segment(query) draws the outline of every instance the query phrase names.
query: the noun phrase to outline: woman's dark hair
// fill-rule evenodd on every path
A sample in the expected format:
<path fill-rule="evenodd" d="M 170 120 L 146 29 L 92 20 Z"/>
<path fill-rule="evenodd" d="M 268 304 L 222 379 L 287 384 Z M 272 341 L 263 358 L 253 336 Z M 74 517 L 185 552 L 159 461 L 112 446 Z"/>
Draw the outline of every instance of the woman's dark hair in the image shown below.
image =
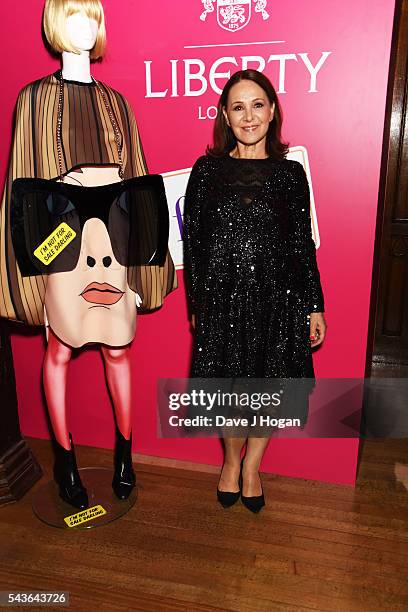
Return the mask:
<path fill-rule="evenodd" d="M 223 111 L 227 105 L 229 93 L 232 87 L 237 83 L 244 80 L 252 81 L 261 87 L 266 94 L 271 104 L 275 104 L 274 117 L 270 123 L 266 138 L 266 151 L 268 156 L 274 159 L 279 160 L 284 159 L 288 151 L 288 144 L 281 141 L 282 112 L 280 104 L 275 90 L 269 79 L 262 73 L 256 70 L 250 69 L 238 71 L 232 75 L 224 87 L 218 105 L 218 112 L 214 128 L 214 144 L 212 147 L 208 146 L 206 154 L 215 157 L 221 157 L 228 154 L 235 147 L 237 142 L 232 130 L 228 125 L 224 116 Z"/>

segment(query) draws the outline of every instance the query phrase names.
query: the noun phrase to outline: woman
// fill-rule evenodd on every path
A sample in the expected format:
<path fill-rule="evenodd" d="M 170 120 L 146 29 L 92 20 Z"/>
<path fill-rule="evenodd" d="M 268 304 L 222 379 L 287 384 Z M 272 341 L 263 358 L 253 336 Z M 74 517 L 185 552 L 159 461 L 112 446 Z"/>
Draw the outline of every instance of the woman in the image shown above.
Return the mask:
<path fill-rule="evenodd" d="M 54 473 L 61 497 L 72 506 L 82 509 L 88 506 L 88 495 L 79 475 L 67 415 L 67 376 L 73 348 L 95 343 L 100 345 L 105 367 L 107 383 L 114 407 L 117 427 L 112 486 L 118 499 L 127 499 L 136 484 L 131 458 L 132 402 L 130 347 L 136 329 L 136 306 L 149 310 L 161 306 L 166 295 L 177 286 L 173 262 L 167 253 L 159 265 L 145 266 L 138 263 L 155 263 L 149 255 L 150 244 L 139 244 L 152 238 L 137 221 L 136 191 L 142 180 L 146 209 L 144 219 L 148 220 L 154 177 L 145 177 L 147 169 L 133 111 L 125 98 L 107 85 L 94 80 L 91 75 L 91 60 L 103 58 L 106 38 L 103 7 L 99 0 L 46 0 L 44 12 L 44 31 L 51 48 L 62 56 L 62 69 L 24 87 L 18 98 L 13 147 L 1 211 L 0 230 L 0 316 L 34 325 L 47 324 L 48 341 L 43 370 L 44 387 L 50 419 L 56 443 L 56 460 Z M 49 266 L 46 260 L 55 239 L 47 228 L 55 228 L 59 222 L 68 225 L 65 233 L 75 237 Z M 33 192 L 20 181 L 24 178 L 33 180 Z M 40 261 L 35 255 L 39 248 L 45 260 Z"/>
<path fill-rule="evenodd" d="M 314 378 L 311 348 L 322 343 L 325 335 L 324 302 L 311 231 L 308 182 L 301 163 L 285 159 L 288 149 L 281 139 L 282 114 L 275 90 L 266 76 L 254 69 L 236 72 L 227 83 L 219 100 L 214 146 L 194 164 L 187 190 L 184 215 L 184 237 L 186 282 L 195 333 L 192 360 L 191 376 L 203 378 Z M 225 457 L 217 491 L 218 499 L 225 508 L 234 504 L 240 496 L 249 511 L 258 512 L 265 503 L 259 473 L 260 464 L 268 443 L 268 437 L 224 437 Z M 241 450 L 246 442 L 246 453 L 241 465 Z"/>

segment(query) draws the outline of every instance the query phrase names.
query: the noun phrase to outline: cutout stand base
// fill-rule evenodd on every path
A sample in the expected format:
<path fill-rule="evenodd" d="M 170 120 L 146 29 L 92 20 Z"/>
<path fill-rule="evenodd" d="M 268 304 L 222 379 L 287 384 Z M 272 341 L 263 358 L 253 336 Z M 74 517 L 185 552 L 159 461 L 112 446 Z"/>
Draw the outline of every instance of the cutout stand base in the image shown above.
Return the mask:
<path fill-rule="evenodd" d="M 137 498 L 137 484 L 127 500 L 119 500 L 114 493 L 111 485 L 114 471 L 106 468 L 83 468 L 79 470 L 82 483 L 87 490 L 89 501 L 89 507 L 102 506 L 106 513 L 74 526 L 68 526 L 64 519 L 70 516 L 84 513 L 86 510 L 79 510 L 62 500 L 59 495 L 58 486 L 53 480 L 38 489 L 33 500 L 33 512 L 42 521 L 51 526 L 64 529 L 88 529 L 106 524 L 118 519 L 129 511 L 135 503 Z"/>

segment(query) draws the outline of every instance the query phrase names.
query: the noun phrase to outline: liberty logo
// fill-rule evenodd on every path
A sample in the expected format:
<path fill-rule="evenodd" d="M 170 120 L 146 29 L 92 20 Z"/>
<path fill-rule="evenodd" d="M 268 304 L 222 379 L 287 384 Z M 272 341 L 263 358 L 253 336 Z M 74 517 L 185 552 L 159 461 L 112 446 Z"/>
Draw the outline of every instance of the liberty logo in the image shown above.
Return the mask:
<path fill-rule="evenodd" d="M 269 15 L 266 10 L 267 0 L 238 0 L 201 0 L 204 8 L 203 12 L 200 16 L 201 21 L 205 21 L 209 13 L 214 12 L 214 4 L 216 1 L 217 9 L 217 19 L 219 26 L 228 31 L 238 31 L 245 27 L 249 22 L 251 18 L 252 2 L 255 4 L 254 9 L 256 13 L 261 13 L 263 20 L 269 19 Z"/>

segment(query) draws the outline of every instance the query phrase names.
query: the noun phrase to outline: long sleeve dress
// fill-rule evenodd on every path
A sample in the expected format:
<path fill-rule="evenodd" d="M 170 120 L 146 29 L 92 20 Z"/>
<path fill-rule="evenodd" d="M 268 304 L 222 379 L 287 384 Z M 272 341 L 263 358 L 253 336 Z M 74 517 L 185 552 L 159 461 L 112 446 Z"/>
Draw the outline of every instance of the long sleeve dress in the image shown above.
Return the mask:
<path fill-rule="evenodd" d="M 324 301 L 311 231 L 309 191 L 306 175 L 301 164 L 291 160 L 275 161 L 270 158 L 250 160 L 227 157 L 217 158 L 205 156 L 198 159 L 192 171 L 187 190 L 184 213 L 184 261 L 187 290 L 191 311 L 197 315 L 190 376 L 200 378 L 289 378 L 314 377 L 314 372 L 309 337 L 310 312 L 324 312 Z"/>
<path fill-rule="evenodd" d="M 35 326 L 44 324 L 44 300 L 47 278 L 43 276 L 22 276 L 13 249 L 10 222 L 10 203 L 13 180 L 17 178 L 33 178 L 54 179 L 59 176 L 56 129 L 60 80 L 58 72 L 27 85 L 20 93 L 17 103 L 15 127 L 9 167 L 0 212 L 0 316 Z M 119 164 L 118 154 L 114 131 L 101 95 L 95 83 L 81 83 L 64 79 L 63 95 L 62 150 L 63 174 L 81 166 L 91 165 L 100 166 Z M 125 179 L 147 174 L 147 168 L 134 115 L 130 106 L 122 95 L 105 84 L 100 83 L 116 119 L 123 142 L 123 162 Z M 173 262 L 168 252 L 164 266 L 139 266 L 128 271 L 129 286 L 140 295 L 142 301 L 141 310 L 152 310 L 162 305 L 164 297 L 178 285 Z"/>

